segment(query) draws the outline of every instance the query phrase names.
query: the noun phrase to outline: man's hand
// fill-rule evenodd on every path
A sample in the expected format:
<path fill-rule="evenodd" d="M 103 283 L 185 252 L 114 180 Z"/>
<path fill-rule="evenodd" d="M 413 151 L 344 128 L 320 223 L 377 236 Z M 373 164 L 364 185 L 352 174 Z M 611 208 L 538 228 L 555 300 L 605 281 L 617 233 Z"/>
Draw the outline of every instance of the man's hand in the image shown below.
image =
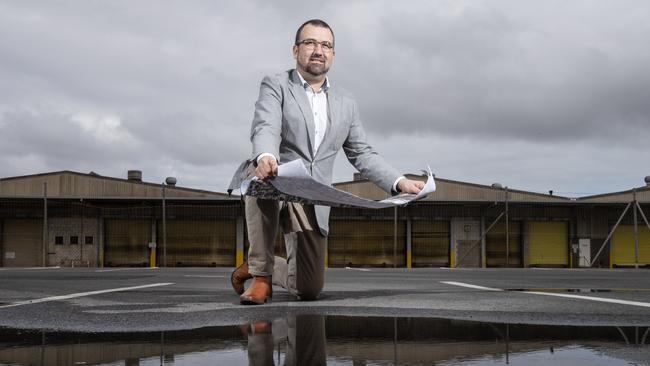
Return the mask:
<path fill-rule="evenodd" d="M 271 156 L 263 156 L 259 161 L 257 166 L 255 170 L 255 175 L 259 178 L 263 180 L 273 179 L 277 176 L 278 170 L 278 166 L 277 162 L 275 158 Z"/>
<path fill-rule="evenodd" d="M 424 188 L 425 184 L 424 182 L 415 180 L 411 180 L 406 178 L 405 179 L 401 179 L 397 184 L 397 186 L 398 190 L 402 193 L 409 193 L 416 194 L 418 193 Z"/>

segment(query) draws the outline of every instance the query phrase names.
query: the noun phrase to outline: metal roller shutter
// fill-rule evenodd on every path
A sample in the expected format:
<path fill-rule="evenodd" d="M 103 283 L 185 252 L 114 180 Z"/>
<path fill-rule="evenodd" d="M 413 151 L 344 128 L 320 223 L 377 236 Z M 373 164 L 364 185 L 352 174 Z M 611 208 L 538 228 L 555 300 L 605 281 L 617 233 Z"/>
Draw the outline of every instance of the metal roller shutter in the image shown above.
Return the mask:
<path fill-rule="evenodd" d="M 508 245 L 509 256 L 506 258 L 506 241 L 505 222 L 499 222 L 493 226 L 486 236 L 486 267 L 506 267 L 506 259 L 508 262 L 508 267 L 522 267 L 521 234 L 521 223 L 517 221 L 510 221 L 508 225 L 509 236 Z"/>
<path fill-rule="evenodd" d="M 634 265 L 636 261 L 635 256 L 634 229 L 633 225 L 619 225 L 614 233 L 612 240 L 612 265 Z M 646 226 L 638 225 L 638 241 L 639 263 L 642 264 L 650 264 L 650 231 Z"/>
<path fill-rule="evenodd" d="M 105 222 L 105 253 L 104 262 L 106 266 L 149 266 L 149 251 L 148 244 L 151 240 L 151 220 L 113 219 L 107 219 Z"/>
<path fill-rule="evenodd" d="M 236 232 L 236 220 L 222 220 L 167 220 L 166 224 L 167 266 L 235 266 Z M 158 262 L 162 262 L 162 222 L 158 221 Z"/>
<path fill-rule="evenodd" d="M 328 266 L 333 267 L 358 266 L 389 267 L 393 266 L 394 260 L 393 252 L 394 242 L 394 226 L 392 220 L 331 220 L 330 225 L 330 231 L 328 239 Z M 406 225 L 403 220 L 398 223 L 396 258 L 397 266 L 405 266 L 406 262 L 405 250 L 406 242 L 405 233 Z"/>
<path fill-rule="evenodd" d="M 450 263 L 449 249 L 450 245 L 450 225 L 448 221 L 438 221 L 412 220 L 411 225 L 412 261 L 412 267 L 447 267 Z"/>
<path fill-rule="evenodd" d="M 568 266 L 569 261 L 568 256 L 568 226 L 566 222 L 528 222 L 529 244 L 529 265 L 534 266 Z"/>
<path fill-rule="evenodd" d="M 3 257 L 2 264 L 6 267 L 33 267 L 42 265 L 43 220 L 39 219 L 6 219 L 3 223 L 2 241 L 3 245 L 3 253 L 0 253 Z"/>

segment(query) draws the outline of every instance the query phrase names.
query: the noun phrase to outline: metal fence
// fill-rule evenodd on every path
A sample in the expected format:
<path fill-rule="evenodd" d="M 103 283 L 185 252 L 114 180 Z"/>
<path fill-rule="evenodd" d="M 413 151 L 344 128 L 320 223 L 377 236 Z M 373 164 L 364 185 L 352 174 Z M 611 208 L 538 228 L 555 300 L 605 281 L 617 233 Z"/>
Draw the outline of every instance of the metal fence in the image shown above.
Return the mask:
<path fill-rule="evenodd" d="M 572 201 L 554 203 L 510 201 L 505 191 L 503 198 L 492 201 L 420 201 L 405 207 L 377 210 L 334 208 L 331 215 L 327 262 L 330 267 L 360 266 L 391 267 L 645 267 L 650 266 L 650 228 L 646 213 L 650 212 L 650 204 L 640 202 L 589 204 Z M 31 197 L 27 198 L 0 198 L 0 266 L 15 267 L 58 266 L 76 267 L 133 266 L 234 266 L 243 261 L 249 246 L 241 201 L 235 200 L 201 199 L 121 199 Z M 276 255 L 286 256 L 280 233 L 275 244 Z"/>

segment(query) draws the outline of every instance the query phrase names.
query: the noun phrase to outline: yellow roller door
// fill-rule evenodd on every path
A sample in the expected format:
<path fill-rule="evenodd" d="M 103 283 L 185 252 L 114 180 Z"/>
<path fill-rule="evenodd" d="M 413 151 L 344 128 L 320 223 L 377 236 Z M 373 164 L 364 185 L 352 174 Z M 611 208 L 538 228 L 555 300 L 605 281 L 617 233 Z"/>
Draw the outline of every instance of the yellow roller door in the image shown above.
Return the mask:
<path fill-rule="evenodd" d="M 392 267 L 394 262 L 393 252 L 394 240 L 394 226 L 392 220 L 331 220 L 330 225 L 330 231 L 328 239 L 328 265 L 332 267 L 357 266 Z M 406 262 L 405 249 L 406 245 L 405 234 L 405 222 L 398 222 L 396 258 L 398 266 L 405 266 Z"/>
<path fill-rule="evenodd" d="M 167 266 L 235 266 L 236 230 L 236 220 L 166 220 Z M 159 262 L 162 261 L 162 221 L 158 221 L 158 248 Z"/>
<path fill-rule="evenodd" d="M 42 253 L 43 221 L 40 219 L 8 219 L 3 221 L 3 231 L 2 235 L 3 251 L 0 255 L 3 255 L 3 266 L 10 267 L 33 267 L 42 265 Z"/>
<path fill-rule="evenodd" d="M 633 265 L 635 262 L 635 254 L 634 229 L 633 225 L 619 225 L 616 230 L 612 239 L 612 263 L 615 265 Z M 650 232 L 646 226 L 640 225 L 638 227 L 639 264 L 650 264 Z"/>
<path fill-rule="evenodd" d="M 449 266 L 450 226 L 448 221 L 413 220 L 411 227 L 412 255 L 412 267 L 444 267 Z"/>
<path fill-rule="evenodd" d="M 149 266 L 149 251 L 148 244 L 151 240 L 151 220 L 106 219 L 105 224 L 105 258 L 104 262 L 106 266 Z"/>
<path fill-rule="evenodd" d="M 568 226 L 566 222 L 528 222 L 529 244 L 529 264 L 532 266 L 540 265 L 557 266 L 568 266 Z"/>

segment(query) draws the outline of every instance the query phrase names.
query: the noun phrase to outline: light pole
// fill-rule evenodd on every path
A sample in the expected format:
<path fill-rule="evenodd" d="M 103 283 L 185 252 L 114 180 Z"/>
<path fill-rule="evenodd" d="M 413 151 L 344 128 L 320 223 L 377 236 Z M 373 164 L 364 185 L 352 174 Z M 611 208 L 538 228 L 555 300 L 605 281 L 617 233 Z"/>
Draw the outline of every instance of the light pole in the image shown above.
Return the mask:
<path fill-rule="evenodd" d="M 177 181 L 175 177 L 167 177 L 162 184 L 162 209 L 163 239 L 163 266 L 167 268 L 167 258 L 166 254 L 167 250 L 166 239 L 166 192 L 165 188 L 167 185 L 171 186 L 175 186 Z"/>

